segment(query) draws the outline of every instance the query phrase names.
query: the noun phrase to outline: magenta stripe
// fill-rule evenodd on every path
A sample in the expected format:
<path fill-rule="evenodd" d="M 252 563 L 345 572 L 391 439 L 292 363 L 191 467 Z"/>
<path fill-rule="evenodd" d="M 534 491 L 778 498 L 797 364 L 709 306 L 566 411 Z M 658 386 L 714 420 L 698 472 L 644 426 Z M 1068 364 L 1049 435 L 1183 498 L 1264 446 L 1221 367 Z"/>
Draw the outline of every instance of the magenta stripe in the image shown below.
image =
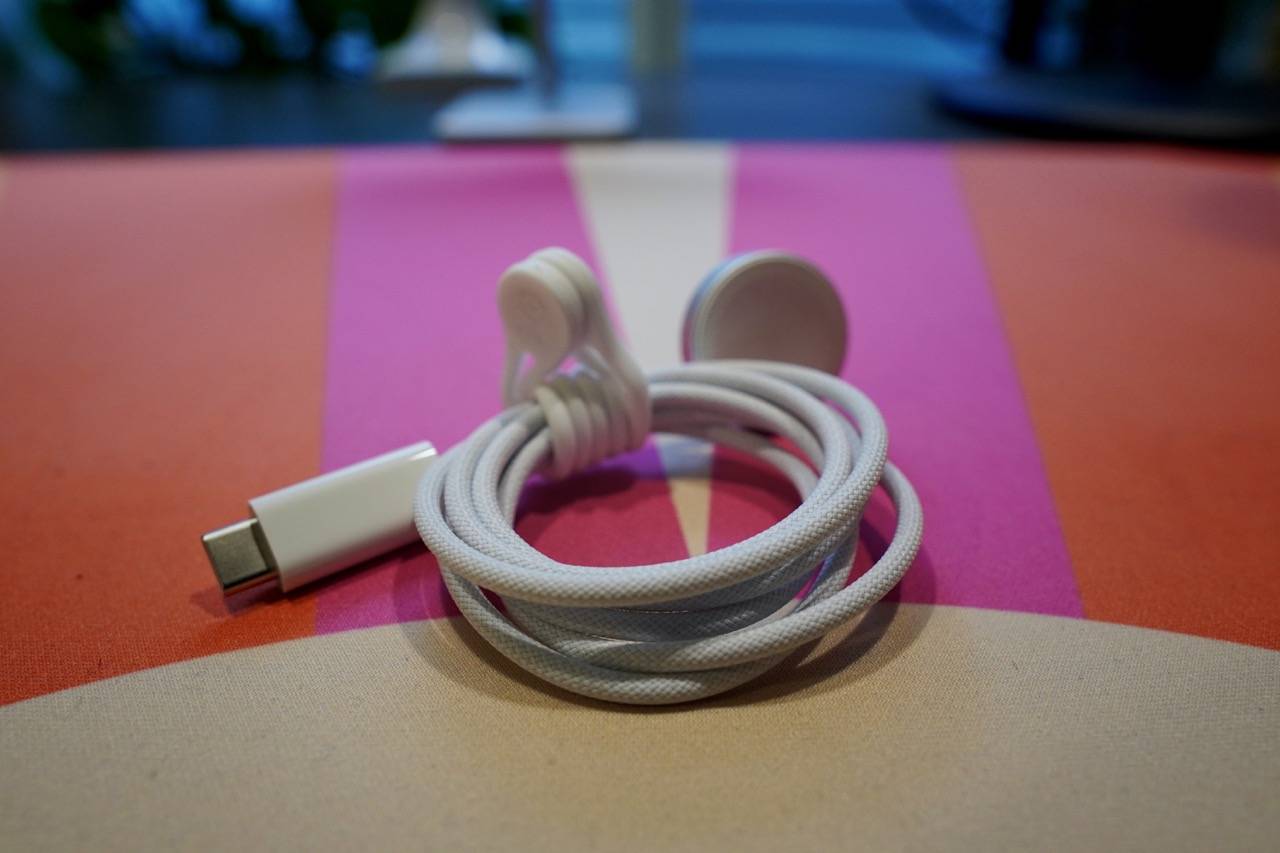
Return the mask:
<path fill-rule="evenodd" d="M 559 149 L 522 147 L 518 148 L 380 150 L 347 154 L 341 170 L 324 423 L 323 464 L 327 470 L 425 438 L 444 450 L 499 410 L 503 339 L 495 302 L 496 281 L 507 266 L 546 245 L 561 245 L 594 260 Z M 620 563 L 670 551 L 669 543 L 682 541 L 654 452 L 645 449 L 632 462 L 639 479 L 613 477 L 591 500 L 548 515 L 538 511 L 559 503 L 559 491 L 533 501 L 529 515 L 517 527 L 531 541 L 563 560 L 594 554 L 591 544 L 606 537 L 620 543 L 618 522 L 642 525 L 652 537 L 617 555 Z M 317 631 L 326 632 L 453 613 L 433 558 L 421 549 L 408 549 L 364 571 L 345 574 L 317 592 Z"/>
<path fill-rule="evenodd" d="M 899 588 L 903 600 L 1081 616 L 1081 604 L 1033 431 L 953 169 L 945 150 L 928 147 L 874 147 L 852 148 L 771 146 L 741 148 L 738 159 L 731 243 L 735 251 L 770 247 L 791 250 L 815 260 L 837 283 L 851 320 L 852 342 L 844 376 L 875 398 L 889 423 L 892 456 L 920 490 L 926 512 L 925 552 Z M 713 541 L 734 537 L 737 526 L 757 527 L 759 518 L 734 519 L 730 501 L 712 498 Z M 883 525 L 882 511 L 868 514 L 874 526 Z"/>

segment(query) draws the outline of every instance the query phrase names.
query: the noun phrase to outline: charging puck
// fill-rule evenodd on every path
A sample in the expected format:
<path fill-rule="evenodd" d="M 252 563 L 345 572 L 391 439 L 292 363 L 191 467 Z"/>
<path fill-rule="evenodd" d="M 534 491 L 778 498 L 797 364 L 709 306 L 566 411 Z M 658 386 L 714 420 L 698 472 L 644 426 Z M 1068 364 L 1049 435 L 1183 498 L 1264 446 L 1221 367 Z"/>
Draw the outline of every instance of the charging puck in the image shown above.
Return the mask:
<path fill-rule="evenodd" d="M 686 312 L 683 330 L 683 351 L 686 361 L 721 359 L 753 359 L 785 362 L 816 368 L 838 376 L 846 353 L 848 328 L 843 306 L 830 280 L 813 265 L 793 255 L 777 251 L 757 251 L 735 256 L 715 268 L 698 286 Z"/>

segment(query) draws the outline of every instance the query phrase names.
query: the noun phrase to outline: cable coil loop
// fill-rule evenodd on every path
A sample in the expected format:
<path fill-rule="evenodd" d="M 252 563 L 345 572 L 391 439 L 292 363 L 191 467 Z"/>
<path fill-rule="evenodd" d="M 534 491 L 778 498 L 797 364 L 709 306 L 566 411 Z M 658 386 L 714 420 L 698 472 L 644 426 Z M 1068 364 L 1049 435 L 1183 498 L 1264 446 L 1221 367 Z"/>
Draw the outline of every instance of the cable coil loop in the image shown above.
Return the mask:
<path fill-rule="evenodd" d="M 636 449 L 643 444 L 644 436 L 632 437 L 627 422 L 628 401 L 616 391 L 616 385 L 587 368 L 580 368 L 571 374 L 556 374 L 533 390 L 533 399 L 542 411 L 548 425 L 551 442 L 551 457 L 548 473 L 558 479 L 582 471 L 616 455 Z M 640 404 L 648 406 L 647 398 Z"/>

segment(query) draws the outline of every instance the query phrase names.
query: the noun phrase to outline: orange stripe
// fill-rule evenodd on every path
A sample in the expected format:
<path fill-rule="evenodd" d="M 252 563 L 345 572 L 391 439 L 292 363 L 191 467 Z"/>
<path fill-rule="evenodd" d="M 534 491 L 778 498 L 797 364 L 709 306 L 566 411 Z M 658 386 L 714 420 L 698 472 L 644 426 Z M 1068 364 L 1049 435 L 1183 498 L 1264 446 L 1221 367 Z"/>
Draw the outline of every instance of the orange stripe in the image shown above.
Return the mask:
<path fill-rule="evenodd" d="M 1002 149 L 963 149 L 957 157 L 1046 462 L 1088 617 L 1280 648 L 1280 278 L 1280 188 L 1269 177 L 1275 165 L 1263 160 L 1157 151 Z"/>
<path fill-rule="evenodd" d="M 0 624 L 0 703 L 191 656 L 312 633 L 315 609 L 310 598 L 255 605 L 229 620 L 199 545 L 199 533 L 244 515 L 246 497 L 311 474 L 318 470 L 334 167 L 330 154 L 11 160 L 0 217 L 0 329 L 0 533 L 6 566 Z"/>

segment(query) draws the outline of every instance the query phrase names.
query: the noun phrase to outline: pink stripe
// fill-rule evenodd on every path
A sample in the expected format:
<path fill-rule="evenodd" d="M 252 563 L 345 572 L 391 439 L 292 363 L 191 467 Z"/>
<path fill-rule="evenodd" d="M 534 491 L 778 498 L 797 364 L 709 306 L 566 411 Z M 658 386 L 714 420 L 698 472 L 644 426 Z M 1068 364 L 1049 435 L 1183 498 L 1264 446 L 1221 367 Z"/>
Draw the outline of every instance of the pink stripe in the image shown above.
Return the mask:
<path fill-rule="evenodd" d="M 891 456 L 920 490 L 926 513 L 925 551 L 899 588 L 903 600 L 1081 616 L 1081 604 L 1033 431 L 953 169 L 945 151 L 924 147 L 843 148 L 772 146 L 740 149 L 731 244 L 735 252 L 768 247 L 793 251 L 813 259 L 835 280 L 851 318 L 852 339 L 844 377 L 872 395 L 890 424 Z M 720 543 L 760 527 L 759 506 L 735 512 L 745 501 L 738 493 L 722 496 L 718 487 L 712 501 L 712 542 Z M 870 526 L 883 530 L 889 522 L 888 510 L 876 504 L 868 514 Z"/>
<path fill-rule="evenodd" d="M 593 256 L 558 148 L 521 148 L 380 150 L 347 154 L 341 173 L 324 426 L 323 463 L 328 470 L 424 438 L 444 449 L 458 442 L 501 408 L 500 381 L 504 342 L 495 302 L 496 281 L 507 266 L 546 245 L 562 245 L 592 262 Z M 613 562 L 640 562 L 682 541 L 655 452 L 645 449 L 629 462 L 638 475 L 614 474 L 582 484 L 588 498 L 547 514 L 564 500 L 564 487 L 534 488 L 518 528 L 534 544 L 562 559 L 589 563 L 603 541 L 613 544 Z M 433 558 L 420 548 L 410 548 L 363 571 L 342 575 L 317 593 L 317 631 L 327 632 L 454 613 Z M 650 538 L 618 536 L 625 529 L 647 529 Z"/>

